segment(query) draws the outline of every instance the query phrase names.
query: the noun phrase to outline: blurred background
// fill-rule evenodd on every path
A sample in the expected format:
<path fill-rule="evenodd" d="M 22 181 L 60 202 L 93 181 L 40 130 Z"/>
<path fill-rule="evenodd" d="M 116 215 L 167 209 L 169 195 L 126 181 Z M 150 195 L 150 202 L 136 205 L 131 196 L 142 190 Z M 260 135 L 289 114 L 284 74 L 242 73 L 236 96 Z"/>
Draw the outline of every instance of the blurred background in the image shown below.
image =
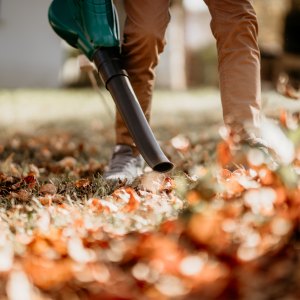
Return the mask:
<path fill-rule="evenodd" d="M 0 39 L 1 43 L 0 60 L 0 88 L 52 88 L 89 85 L 87 78 L 79 70 L 75 51 L 71 49 L 59 39 L 48 25 L 47 12 L 51 0 L 29 0 L 25 1 L 9 0 L 0 0 Z M 168 43 L 157 70 L 157 87 L 179 90 L 206 85 L 217 86 L 218 82 L 215 42 L 211 34 L 209 25 L 210 16 L 206 6 L 203 1 L 195 0 L 173 0 L 171 8 L 172 20 L 168 29 L 167 36 Z M 300 68 L 300 35 L 300 0 L 254 0 L 260 26 L 259 41 L 262 53 L 262 77 L 265 82 L 274 83 L 279 73 L 284 70 L 292 72 L 294 77 L 298 76 Z M 121 25 L 124 20 L 124 13 L 121 0 L 115 0 L 120 15 Z"/>
<path fill-rule="evenodd" d="M 94 118 L 112 126 L 113 119 L 104 102 L 100 106 L 99 95 L 92 90 L 90 79 L 86 73 L 79 71 L 78 52 L 70 47 L 55 34 L 48 24 L 47 13 L 51 0 L 0 0 L 0 126 L 21 124 L 21 128 L 28 126 L 28 121 L 53 121 L 65 118 Z M 184 123 L 194 115 L 196 122 L 207 123 L 207 119 L 222 122 L 222 115 L 218 85 L 217 58 L 215 42 L 210 29 L 210 15 L 204 1 L 196 0 L 173 0 L 171 6 L 171 21 L 167 31 L 167 44 L 157 69 L 156 91 L 154 95 L 153 116 L 153 124 L 157 125 L 166 120 L 165 110 L 175 117 L 168 122 L 173 125 L 181 118 Z M 299 90 L 300 68 L 300 0 L 255 0 L 254 5 L 259 19 L 259 40 L 262 64 L 263 100 L 265 112 L 278 114 L 282 106 L 297 112 L 300 108 L 296 101 L 288 101 L 277 92 L 279 79 L 288 78 L 295 88 Z M 114 0 L 119 14 L 121 29 L 125 18 L 122 0 Z M 101 89 L 112 113 L 114 106 L 108 93 Z M 178 131 L 182 130 L 178 124 Z"/>

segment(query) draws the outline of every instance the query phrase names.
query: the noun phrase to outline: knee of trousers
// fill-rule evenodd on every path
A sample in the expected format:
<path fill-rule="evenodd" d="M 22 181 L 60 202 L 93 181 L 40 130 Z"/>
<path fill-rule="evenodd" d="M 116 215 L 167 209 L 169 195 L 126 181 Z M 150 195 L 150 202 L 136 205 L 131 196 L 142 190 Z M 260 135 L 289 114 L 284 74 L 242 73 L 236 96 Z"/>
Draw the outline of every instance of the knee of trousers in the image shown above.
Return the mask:
<path fill-rule="evenodd" d="M 234 1 L 236 3 L 230 7 L 232 9 L 225 9 L 220 7 L 214 8 L 211 7 L 210 9 L 212 16 L 211 26 L 212 32 L 215 37 L 219 42 L 226 41 L 230 38 L 231 42 L 234 40 L 238 40 L 240 36 L 251 36 L 251 38 L 255 40 L 258 34 L 258 24 L 256 14 L 250 2 L 241 0 L 241 3 Z"/>
<path fill-rule="evenodd" d="M 139 49 L 144 51 L 142 52 L 150 52 L 154 51 L 158 52 L 158 54 L 162 52 L 164 47 L 166 43 L 165 38 L 165 28 L 149 28 L 149 26 L 142 27 L 136 27 L 130 30 L 127 30 L 124 34 L 123 47 L 125 50 L 128 49 L 135 52 Z"/>
<path fill-rule="evenodd" d="M 140 47 L 143 51 L 147 51 L 151 52 L 155 48 L 158 54 L 162 52 L 165 44 L 165 32 L 170 20 L 170 15 L 168 11 L 161 12 L 159 17 L 147 18 L 147 16 L 143 19 L 139 19 L 139 22 L 135 22 L 131 19 L 128 19 L 125 25 L 124 32 L 123 46 L 137 49 Z"/>
<path fill-rule="evenodd" d="M 135 78 L 140 77 L 146 75 L 149 80 L 154 78 L 154 69 L 158 63 L 159 58 L 159 54 L 163 52 L 166 43 L 164 37 L 164 35 L 159 32 L 139 29 L 126 34 L 124 37 L 122 48 L 123 65 L 130 75 L 134 75 Z"/>

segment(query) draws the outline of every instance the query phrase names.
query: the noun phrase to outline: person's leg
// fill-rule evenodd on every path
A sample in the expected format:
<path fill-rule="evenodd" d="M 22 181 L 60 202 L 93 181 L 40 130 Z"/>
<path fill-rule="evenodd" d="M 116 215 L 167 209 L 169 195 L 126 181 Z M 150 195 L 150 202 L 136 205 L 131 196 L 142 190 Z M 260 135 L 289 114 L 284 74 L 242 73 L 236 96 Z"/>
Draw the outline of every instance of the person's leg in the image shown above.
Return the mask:
<path fill-rule="evenodd" d="M 122 45 L 122 58 L 124 66 L 129 75 L 130 81 L 142 108 L 148 121 L 150 120 L 151 101 L 155 75 L 154 70 L 158 62 L 159 54 L 163 51 L 165 43 L 164 35 L 170 18 L 169 13 L 169 0 L 143 0 L 139 1 L 133 0 L 124 0 L 124 4 L 127 16 L 124 31 L 124 37 Z M 133 141 L 120 115 L 117 112 L 116 121 L 116 144 L 124 144 L 134 146 Z"/>
<path fill-rule="evenodd" d="M 164 34 L 170 18 L 169 13 L 169 0 L 124 0 L 125 9 L 127 16 L 124 31 L 124 36 L 122 44 L 122 58 L 123 66 L 127 72 L 133 88 L 148 121 L 150 120 L 151 101 L 155 75 L 154 70 L 158 62 L 159 54 L 163 51 L 165 43 Z M 116 113 L 116 144 L 113 155 L 109 164 L 108 169 L 104 174 L 104 178 L 111 180 L 126 180 L 130 183 L 134 178 L 142 173 L 144 164 L 142 157 L 138 153 L 131 136 L 124 123 L 119 113 Z"/>
<path fill-rule="evenodd" d="M 261 87 L 260 74 L 260 54 L 257 40 L 258 28 L 256 15 L 251 0 L 205 0 L 212 16 L 211 27 L 213 34 L 217 41 L 219 66 L 220 86 L 224 121 L 233 131 L 240 134 L 242 139 L 248 137 L 245 133 L 245 128 L 250 129 L 251 133 L 259 130 L 260 116 Z"/>

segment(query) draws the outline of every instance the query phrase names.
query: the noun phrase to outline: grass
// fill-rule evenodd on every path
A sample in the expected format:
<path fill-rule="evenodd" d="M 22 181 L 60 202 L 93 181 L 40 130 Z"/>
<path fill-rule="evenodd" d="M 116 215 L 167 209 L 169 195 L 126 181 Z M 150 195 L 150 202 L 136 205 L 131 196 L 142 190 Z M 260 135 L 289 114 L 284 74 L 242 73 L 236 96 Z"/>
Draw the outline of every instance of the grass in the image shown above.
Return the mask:
<path fill-rule="evenodd" d="M 218 129 L 222 123 L 217 91 L 211 90 L 195 90 L 190 93 L 159 91 L 154 96 L 153 128 L 165 152 L 177 166 L 173 173 L 162 175 L 149 172 L 129 186 L 125 182 L 109 183 L 101 178 L 114 142 L 113 121 L 104 110 L 98 96 L 89 90 L 8 90 L 0 92 L 0 117 L 2 121 L 0 135 L 0 273 L 2 280 L 0 291 L 0 299 L 39 299 L 43 300 L 114 299 L 173 299 L 180 300 L 207 299 L 296 299 L 299 294 L 298 280 L 299 276 L 299 188 L 297 184 L 299 177 L 299 157 L 284 169 L 271 167 L 266 156 L 260 165 L 249 165 L 249 157 L 262 156 L 248 147 L 238 153 L 250 169 L 236 164 L 237 171 L 232 172 L 225 167 L 224 161 L 231 155 L 226 142 L 220 140 Z M 273 99 L 270 93 L 266 104 L 273 112 L 283 99 Z M 295 147 L 299 148 L 299 123 L 293 132 Z M 284 102 L 292 111 L 300 106 L 297 102 Z"/>

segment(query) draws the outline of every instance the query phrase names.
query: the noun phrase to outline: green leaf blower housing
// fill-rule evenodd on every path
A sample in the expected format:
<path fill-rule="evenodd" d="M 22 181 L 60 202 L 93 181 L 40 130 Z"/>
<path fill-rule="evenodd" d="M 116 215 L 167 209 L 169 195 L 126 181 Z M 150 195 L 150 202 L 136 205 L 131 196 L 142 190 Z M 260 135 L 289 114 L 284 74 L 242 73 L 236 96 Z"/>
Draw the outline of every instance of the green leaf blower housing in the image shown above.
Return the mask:
<path fill-rule="evenodd" d="M 132 88 L 126 72 L 122 67 L 120 56 L 120 42 L 118 18 L 115 8 L 111 0 L 54 0 L 50 6 L 48 15 L 50 24 L 56 33 L 70 45 L 82 51 L 97 67 L 99 74 L 110 93 L 137 147 L 147 163 L 154 170 L 160 172 L 165 172 L 169 171 L 173 168 L 173 164 L 169 161 L 159 146 L 152 132 L 136 97 Z"/>

